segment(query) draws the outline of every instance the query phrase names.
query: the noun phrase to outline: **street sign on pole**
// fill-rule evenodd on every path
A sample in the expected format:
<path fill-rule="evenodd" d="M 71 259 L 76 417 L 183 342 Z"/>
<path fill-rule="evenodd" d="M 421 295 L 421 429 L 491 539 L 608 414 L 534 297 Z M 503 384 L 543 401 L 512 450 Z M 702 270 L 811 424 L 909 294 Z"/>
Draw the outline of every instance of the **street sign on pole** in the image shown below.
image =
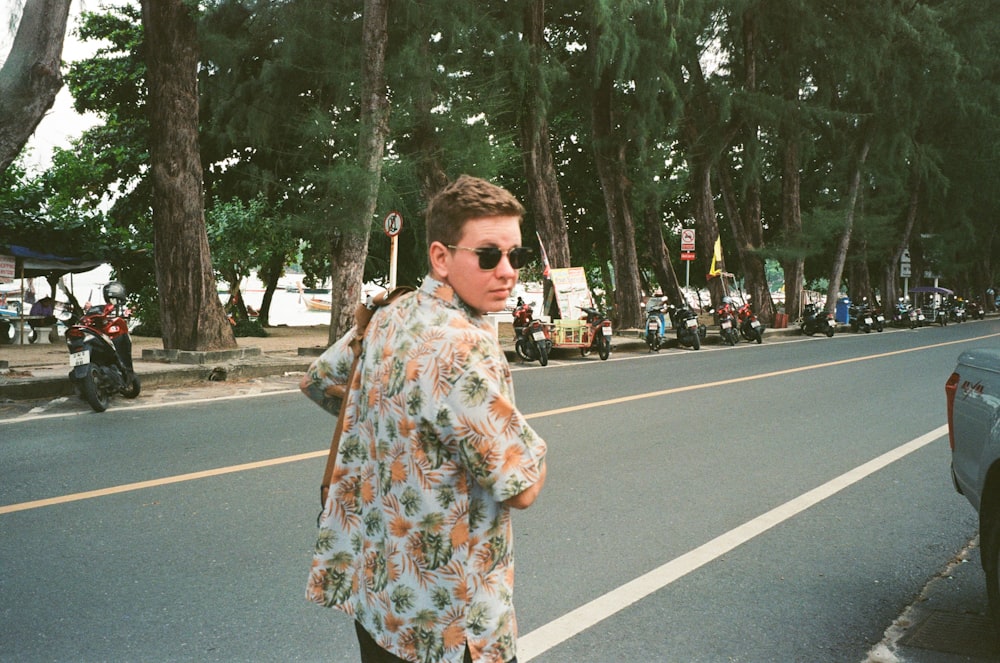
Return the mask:
<path fill-rule="evenodd" d="M 695 250 L 695 230 L 693 229 L 686 228 L 681 230 L 681 251 L 693 253 Z"/>
<path fill-rule="evenodd" d="M 386 235 L 390 237 L 391 244 L 390 249 L 390 259 L 389 290 L 395 289 L 396 284 L 398 243 L 398 236 L 401 230 L 403 220 L 401 214 L 395 211 L 391 211 L 384 219 L 384 230 Z"/>
<path fill-rule="evenodd" d="M 900 277 L 908 278 L 912 275 L 911 270 L 911 262 L 908 248 L 905 248 L 901 254 L 900 261 Z"/>

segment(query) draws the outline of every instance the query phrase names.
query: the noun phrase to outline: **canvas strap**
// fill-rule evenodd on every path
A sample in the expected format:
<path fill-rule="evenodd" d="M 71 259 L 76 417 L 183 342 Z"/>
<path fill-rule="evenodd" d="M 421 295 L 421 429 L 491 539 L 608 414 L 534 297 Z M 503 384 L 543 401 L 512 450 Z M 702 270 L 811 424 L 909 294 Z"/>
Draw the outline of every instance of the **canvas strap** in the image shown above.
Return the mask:
<path fill-rule="evenodd" d="M 347 407 L 347 395 L 360 359 L 363 340 L 369 323 L 376 309 L 389 304 L 401 296 L 415 290 L 410 286 L 399 286 L 391 291 L 379 293 L 373 297 L 369 303 L 359 305 L 355 313 L 355 336 L 350 344 L 354 357 L 346 381 L 343 386 L 339 385 L 333 389 L 333 393 L 341 398 L 341 405 L 331 442 L 330 450 L 327 460 L 320 488 L 321 508 L 325 508 L 327 498 L 332 479 L 341 436 L 343 432 Z"/>

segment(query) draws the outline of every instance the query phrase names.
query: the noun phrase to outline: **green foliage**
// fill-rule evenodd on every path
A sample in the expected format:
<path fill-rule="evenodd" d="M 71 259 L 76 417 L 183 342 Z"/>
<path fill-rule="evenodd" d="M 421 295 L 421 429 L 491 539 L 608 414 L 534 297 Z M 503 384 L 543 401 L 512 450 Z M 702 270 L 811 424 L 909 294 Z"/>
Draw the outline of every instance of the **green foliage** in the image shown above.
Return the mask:
<path fill-rule="evenodd" d="M 919 191 L 919 221 L 911 243 L 916 261 L 921 257 L 920 234 L 954 238 L 945 251 L 926 249 L 950 282 L 992 282 L 1000 245 L 993 177 L 1000 143 L 1000 18 L 989 4 L 973 0 L 774 2 L 687 0 L 683 3 L 552 0 L 546 3 L 546 48 L 541 62 L 532 62 L 523 41 L 525 0 L 464 3 L 402 0 L 391 5 L 386 69 L 391 103 L 390 132 L 377 211 L 367 224 L 370 240 L 364 278 L 382 283 L 388 277 L 390 241 L 382 234 L 382 218 L 393 209 L 403 214 L 398 282 L 415 283 L 427 271 L 422 216 L 434 167 L 451 179 L 465 172 L 494 179 L 527 198 L 519 142 L 519 110 L 530 93 L 539 92 L 548 121 L 572 259 L 594 279 L 591 284 L 610 291 L 608 231 L 603 196 L 594 167 L 589 105 L 597 71 L 606 66 L 614 75 L 615 122 L 626 139 L 625 162 L 633 218 L 664 223 L 675 259 L 677 230 L 692 219 L 691 150 L 703 151 L 732 173 L 740 197 L 759 179 L 765 244 L 759 252 L 770 259 L 805 258 L 807 280 L 828 278 L 832 251 L 844 225 L 847 189 L 863 125 L 876 127 L 856 212 L 854 256 L 878 269 L 899 244 L 912 191 Z M 360 4 L 346 0 L 215 0 L 204 4 L 201 25 L 201 145 L 213 262 L 221 278 L 235 283 L 283 253 L 318 280 L 331 274 L 330 245 L 355 223 L 365 177 L 357 169 L 361 25 Z M 153 264 L 145 78 L 138 4 L 84 12 L 76 32 L 100 45 L 95 57 L 71 64 L 65 74 L 78 111 L 95 113 L 103 122 L 54 155 L 52 169 L 36 176 L 17 166 L 3 174 L 0 188 L 0 235 L 7 241 L 38 241 L 61 252 L 112 255 L 116 272 L 138 299 L 144 325 L 155 328 L 158 310 Z M 782 231 L 782 147 L 795 134 L 801 135 L 802 237 Z M 735 249 L 720 197 L 715 201 L 728 257 Z M 705 124 L 695 143 L 685 143 L 692 119 Z M 757 50 L 748 52 L 743 39 L 749 26 L 755 28 Z M 524 227 L 525 242 L 533 245 L 534 221 L 529 214 Z M 755 88 L 746 80 L 749 63 L 755 65 Z M 639 255 L 645 255 L 645 233 L 636 236 Z M 752 150 L 732 137 L 754 136 Z"/>
<path fill-rule="evenodd" d="M 267 337 L 270 335 L 261 324 L 259 320 L 255 319 L 238 319 L 233 326 L 233 332 L 236 337 Z"/>

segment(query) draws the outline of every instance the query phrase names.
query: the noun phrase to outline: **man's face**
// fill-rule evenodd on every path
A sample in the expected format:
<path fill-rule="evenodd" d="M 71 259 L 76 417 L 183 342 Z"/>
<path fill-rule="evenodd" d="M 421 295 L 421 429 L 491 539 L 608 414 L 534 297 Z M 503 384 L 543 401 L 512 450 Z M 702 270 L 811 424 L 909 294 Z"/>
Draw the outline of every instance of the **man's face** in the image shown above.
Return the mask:
<path fill-rule="evenodd" d="M 431 246 L 431 260 L 437 277 L 450 286 L 465 303 L 479 313 L 502 311 L 518 279 L 518 270 L 512 268 L 506 252 L 521 245 L 521 236 L 519 220 L 517 216 L 502 216 L 471 219 L 464 224 L 461 238 L 455 245 L 462 249 L 450 249 L 436 242 Z M 493 269 L 484 269 L 480 267 L 478 254 L 468 249 L 487 248 L 497 248 L 505 253 Z"/>

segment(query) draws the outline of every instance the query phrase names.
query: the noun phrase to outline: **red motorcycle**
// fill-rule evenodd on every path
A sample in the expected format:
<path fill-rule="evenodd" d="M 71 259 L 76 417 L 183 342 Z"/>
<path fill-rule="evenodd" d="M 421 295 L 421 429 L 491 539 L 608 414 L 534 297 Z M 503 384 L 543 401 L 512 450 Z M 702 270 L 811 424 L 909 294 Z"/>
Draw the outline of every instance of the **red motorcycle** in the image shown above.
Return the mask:
<path fill-rule="evenodd" d="M 596 309 L 588 307 L 581 307 L 581 311 L 585 314 L 585 319 L 588 331 L 586 347 L 581 347 L 581 356 L 588 356 L 592 350 L 596 350 L 600 359 L 604 360 L 608 359 L 611 349 L 612 323 L 610 319 L 606 317 Z"/>
<path fill-rule="evenodd" d="M 740 339 L 740 334 L 737 328 L 736 312 L 734 303 L 729 296 L 723 298 L 722 302 L 715 312 L 720 326 L 720 335 L 725 342 L 734 347 Z"/>
<path fill-rule="evenodd" d="M 529 361 L 538 360 L 541 366 L 546 366 L 552 345 L 549 328 L 534 316 L 532 307 L 519 298 L 518 304 L 513 313 L 513 327 L 515 334 L 515 352 L 522 360 Z"/>
<path fill-rule="evenodd" d="M 748 341 L 755 341 L 759 344 L 762 344 L 763 326 L 751 308 L 749 302 L 745 302 L 737 311 L 737 315 L 740 334 Z"/>
<path fill-rule="evenodd" d="M 119 393 L 129 399 L 138 397 L 141 387 L 140 382 L 134 371 L 131 353 L 132 344 L 127 321 L 123 314 L 127 294 L 123 284 L 111 281 L 102 289 L 107 304 L 89 307 L 82 317 L 68 328 L 65 335 L 70 355 L 71 370 L 69 376 L 80 398 L 84 400 L 97 412 L 106 411 L 112 394 Z"/>

